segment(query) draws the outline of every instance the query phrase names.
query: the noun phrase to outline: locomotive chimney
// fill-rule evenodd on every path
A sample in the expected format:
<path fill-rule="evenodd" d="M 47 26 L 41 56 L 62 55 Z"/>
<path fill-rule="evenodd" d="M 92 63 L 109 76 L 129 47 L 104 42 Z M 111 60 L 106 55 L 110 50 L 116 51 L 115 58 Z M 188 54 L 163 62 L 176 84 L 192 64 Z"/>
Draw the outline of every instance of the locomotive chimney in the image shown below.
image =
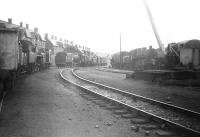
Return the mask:
<path fill-rule="evenodd" d="M 34 28 L 34 32 L 37 33 L 38 33 L 38 28 Z"/>
<path fill-rule="evenodd" d="M 12 24 L 12 18 L 8 18 L 8 23 L 11 24 Z"/>
<path fill-rule="evenodd" d="M 29 24 L 26 24 L 26 29 L 29 29 Z"/>
<path fill-rule="evenodd" d="M 20 22 L 20 27 L 23 27 L 23 22 Z"/>
<path fill-rule="evenodd" d="M 45 33 L 45 39 L 48 39 L 48 33 Z"/>

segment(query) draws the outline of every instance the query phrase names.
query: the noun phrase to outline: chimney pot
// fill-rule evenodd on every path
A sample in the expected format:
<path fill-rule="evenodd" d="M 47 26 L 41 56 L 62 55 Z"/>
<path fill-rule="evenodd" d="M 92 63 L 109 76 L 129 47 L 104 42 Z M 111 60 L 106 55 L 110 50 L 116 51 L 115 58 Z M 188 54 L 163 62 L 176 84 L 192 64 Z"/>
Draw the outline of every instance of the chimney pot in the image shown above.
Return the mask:
<path fill-rule="evenodd" d="M 20 27 L 23 27 L 23 22 L 20 22 Z"/>
<path fill-rule="evenodd" d="M 11 24 L 12 24 L 12 18 L 8 18 L 8 23 Z"/>
<path fill-rule="evenodd" d="M 34 32 L 37 33 L 38 33 L 38 28 L 34 28 Z"/>
<path fill-rule="evenodd" d="M 26 24 L 26 29 L 29 29 L 29 24 Z"/>
<path fill-rule="evenodd" d="M 48 33 L 45 33 L 45 39 L 48 39 Z"/>

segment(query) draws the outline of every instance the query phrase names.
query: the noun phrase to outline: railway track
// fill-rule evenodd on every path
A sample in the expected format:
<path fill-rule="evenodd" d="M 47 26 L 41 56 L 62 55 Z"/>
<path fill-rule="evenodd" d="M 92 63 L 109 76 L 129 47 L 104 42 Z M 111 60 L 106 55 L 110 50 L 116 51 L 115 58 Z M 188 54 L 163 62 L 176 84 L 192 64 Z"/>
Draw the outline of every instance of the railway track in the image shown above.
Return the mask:
<path fill-rule="evenodd" d="M 195 137 L 200 136 L 200 113 L 192 111 L 179 107 L 161 102 L 133 94 L 117 89 L 107 86 L 91 81 L 85 79 L 79 76 L 72 70 L 62 70 L 60 73 L 61 78 L 73 84 L 79 88 L 85 91 L 86 94 L 82 95 L 92 100 L 96 100 L 100 99 L 109 103 L 114 104 L 114 106 L 119 106 L 125 109 L 127 111 L 121 110 L 116 111 L 116 113 L 120 113 L 122 117 L 131 119 L 132 123 L 136 124 L 137 130 L 139 126 L 142 128 L 149 127 L 154 127 L 152 128 L 146 128 L 153 132 L 158 130 L 170 132 L 171 136 L 184 136 Z M 100 103 L 101 106 L 104 106 L 105 104 Z M 115 107 L 111 107 L 112 110 Z M 140 122 L 138 122 L 138 117 L 139 119 Z"/>

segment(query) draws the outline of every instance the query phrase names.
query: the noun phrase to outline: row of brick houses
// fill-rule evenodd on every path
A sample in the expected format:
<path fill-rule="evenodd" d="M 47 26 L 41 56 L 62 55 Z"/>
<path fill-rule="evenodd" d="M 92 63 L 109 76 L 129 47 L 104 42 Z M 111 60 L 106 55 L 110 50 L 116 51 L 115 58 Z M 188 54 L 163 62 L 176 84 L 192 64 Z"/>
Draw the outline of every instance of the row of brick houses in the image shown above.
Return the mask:
<path fill-rule="evenodd" d="M 23 27 L 23 22 L 20 22 L 19 25 L 14 24 L 13 25 L 11 17 L 10 19 L 9 17 L 8 22 L 0 20 L 0 27 L 3 28 L 15 28 L 19 30 L 19 36 L 18 34 L 19 40 L 19 50 L 23 52 L 19 52 L 19 60 L 20 58 L 19 64 L 25 66 L 24 64 L 31 65 L 35 65 L 37 59 L 37 63 L 40 64 L 41 67 L 45 67 L 41 65 L 46 65 L 50 63 L 50 56 L 49 54 L 52 46 L 48 44 L 52 44 L 51 43 L 47 43 L 45 38 L 41 36 L 39 32 L 38 33 L 38 28 L 31 29 L 29 28 L 29 24 L 27 24 L 24 26 Z M 50 48 L 47 48 L 48 47 Z"/>
<path fill-rule="evenodd" d="M 47 32 L 44 36 L 44 37 L 39 33 L 39 29 L 37 28 L 31 29 L 28 24 L 23 25 L 23 22 L 20 22 L 19 25 L 13 24 L 11 18 L 9 18 L 7 22 L 5 21 L 0 20 L 0 27 L 4 27 L 3 25 L 7 24 L 7 27 L 13 28 L 17 28 L 22 31 L 19 31 L 19 37 L 21 44 L 20 50 L 23 51 L 21 55 L 18 55 L 22 58 L 21 63 L 22 64 L 27 64 L 34 63 L 35 60 L 44 64 L 44 62 L 48 65 L 50 64 L 54 66 L 55 64 L 55 57 L 58 52 L 60 52 L 73 53 L 75 58 L 79 57 L 80 61 L 84 64 L 86 65 L 88 64 L 92 65 L 99 64 L 105 64 L 106 60 L 105 57 L 102 56 L 91 51 L 90 48 L 76 44 L 75 45 L 73 41 L 66 40 L 53 35 L 49 35 Z"/>

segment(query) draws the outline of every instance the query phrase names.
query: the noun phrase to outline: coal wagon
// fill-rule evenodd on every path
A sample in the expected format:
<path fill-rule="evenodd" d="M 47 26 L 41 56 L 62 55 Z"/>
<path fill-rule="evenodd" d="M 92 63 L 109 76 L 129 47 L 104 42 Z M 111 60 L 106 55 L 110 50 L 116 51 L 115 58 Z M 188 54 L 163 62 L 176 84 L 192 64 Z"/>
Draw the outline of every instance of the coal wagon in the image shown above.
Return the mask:
<path fill-rule="evenodd" d="M 58 52 L 55 57 L 55 63 L 58 68 L 61 67 L 65 67 L 66 65 L 66 58 L 67 54 L 64 52 Z"/>

